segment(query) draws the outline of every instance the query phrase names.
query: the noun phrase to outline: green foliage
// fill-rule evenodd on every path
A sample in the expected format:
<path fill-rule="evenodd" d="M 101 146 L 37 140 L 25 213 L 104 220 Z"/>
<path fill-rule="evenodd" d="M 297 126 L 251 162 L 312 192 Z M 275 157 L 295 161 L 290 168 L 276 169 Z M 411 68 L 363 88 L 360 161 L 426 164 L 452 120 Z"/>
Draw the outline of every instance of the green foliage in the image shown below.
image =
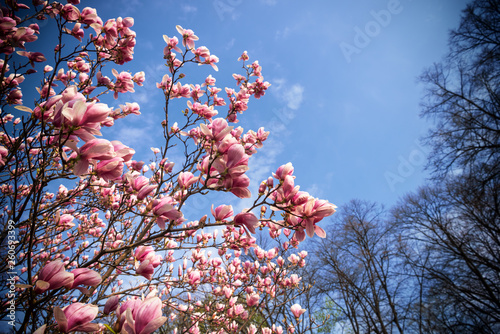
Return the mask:
<path fill-rule="evenodd" d="M 314 313 L 314 317 L 318 323 L 322 323 L 323 325 L 317 329 L 317 333 L 333 333 L 336 326 L 342 313 L 342 312 L 338 307 L 331 299 L 325 297 L 324 305 L 321 310 L 319 310 Z"/>

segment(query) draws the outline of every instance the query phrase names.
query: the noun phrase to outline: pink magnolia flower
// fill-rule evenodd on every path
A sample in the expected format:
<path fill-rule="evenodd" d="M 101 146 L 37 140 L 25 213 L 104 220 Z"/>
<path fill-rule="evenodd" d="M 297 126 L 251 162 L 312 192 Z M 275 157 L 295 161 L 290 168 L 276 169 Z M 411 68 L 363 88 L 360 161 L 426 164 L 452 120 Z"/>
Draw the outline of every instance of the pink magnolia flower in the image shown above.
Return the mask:
<path fill-rule="evenodd" d="M 181 188 L 186 189 L 188 188 L 199 180 L 199 177 L 195 177 L 191 172 L 181 172 L 178 177 L 178 182 L 181 187 Z"/>
<path fill-rule="evenodd" d="M 107 300 L 104 307 L 103 313 L 106 315 L 114 311 L 118 308 L 119 300 L 119 295 L 114 295 Z"/>
<path fill-rule="evenodd" d="M 219 62 L 219 58 L 218 57 L 214 55 L 210 55 L 205 61 L 204 63 L 207 64 L 211 65 L 214 70 L 217 71 L 218 71 L 218 68 L 216 64 L 217 63 Z"/>
<path fill-rule="evenodd" d="M 94 320 L 98 313 L 98 307 L 95 305 L 79 303 L 74 303 L 61 309 L 58 306 L 54 307 L 54 315 L 57 322 L 59 330 L 65 333 L 76 331 L 90 332 L 99 330 L 99 325 L 90 321 Z"/>
<path fill-rule="evenodd" d="M 138 262 L 136 262 L 136 273 L 143 276 L 151 281 L 154 269 L 160 265 L 162 258 L 160 255 L 156 255 L 153 247 L 149 246 L 140 246 L 135 250 L 134 256 Z"/>
<path fill-rule="evenodd" d="M 38 276 L 38 280 L 36 282 L 34 291 L 39 294 L 43 293 L 48 290 L 52 290 L 57 289 L 64 286 L 69 289 L 72 287 L 74 280 L 74 274 L 66 271 L 64 267 L 64 263 L 60 260 L 56 260 L 47 263 L 41 270 Z"/>
<path fill-rule="evenodd" d="M 250 198 L 252 193 L 248 190 L 247 186 L 248 187 L 250 183 L 250 179 L 245 175 L 241 175 L 237 177 L 230 179 L 230 184 L 226 183 L 226 186 L 230 191 L 232 193 L 236 196 L 240 198 Z"/>
<path fill-rule="evenodd" d="M 248 326 L 248 334 L 255 334 L 257 333 L 257 329 L 255 325 L 254 324 L 250 324 L 252 325 Z"/>
<path fill-rule="evenodd" d="M 225 219 L 231 217 L 233 214 L 233 209 L 231 205 L 221 205 L 214 209 L 212 204 L 212 206 L 211 211 L 213 215 L 217 222 L 225 222 Z"/>
<path fill-rule="evenodd" d="M 294 169 L 291 163 L 290 162 L 286 164 L 281 166 L 277 169 L 276 173 L 272 173 L 275 178 L 283 181 L 287 175 L 292 175 L 294 170 Z"/>
<path fill-rule="evenodd" d="M 73 168 L 73 173 L 78 176 L 80 176 L 86 173 L 91 159 L 102 160 L 111 159 L 117 156 L 116 155 L 112 143 L 107 140 L 103 139 L 92 139 L 83 145 L 80 149 L 74 148 L 74 149 L 78 154 L 79 159 Z"/>
<path fill-rule="evenodd" d="M 163 38 L 167 45 L 164 50 L 164 54 L 166 58 L 170 53 L 171 51 L 169 50 L 173 49 L 178 52 L 182 52 L 181 49 L 177 47 L 178 41 L 177 37 L 175 37 L 169 38 L 167 35 L 163 35 Z"/>
<path fill-rule="evenodd" d="M 119 306 L 116 311 L 119 320 L 118 327 L 118 331 L 121 330 L 126 320 L 126 313 L 129 309 L 132 314 L 134 317 L 138 308 L 142 303 L 142 301 L 136 297 L 132 299 L 128 299 Z"/>
<path fill-rule="evenodd" d="M 117 157 L 118 157 L 122 158 L 124 162 L 126 162 L 130 160 L 133 156 L 135 154 L 135 150 L 122 144 L 120 141 L 115 140 L 110 142 L 112 144 Z"/>
<path fill-rule="evenodd" d="M 192 102 L 188 100 L 187 102 L 187 106 L 196 114 L 209 120 L 214 116 L 218 114 L 218 113 L 215 109 L 214 111 L 213 105 L 207 106 L 206 104 L 202 104 L 198 102 L 192 103 Z"/>
<path fill-rule="evenodd" d="M 187 47 L 189 49 L 194 49 L 194 41 L 198 40 L 199 39 L 194 33 L 191 29 L 184 29 L 179 25 L 177 25 L 176 28 L 178 32 L 182 35 L 183 39 L 183 46 Z"/>
<path fill-rule="evenodd" d="M 113 89 L 115 92 L 113 96 L 116 100 L 118 97 L 118 93 L 135 92 L 134 87 L 134 81 L 132 76 L 129 72 L 125 72 L 123 71 L 119 73 L 114 69 L 112 69 L 112 72 L 116 79 Z"/>
<path fill-rule="evenodd" d="M 61 10 L 61 14 L 63 18 L 69 21 L 74 21 L 78 20 L 80 16 L 80 12 L 79 9 L 71 4 L 67 4 L 63 6 Z"/>
<path fill-rule="evenodd" d="M 124 105 L 120 105 L 120 106 L 122 110 L 123 114 L 127 115 L 130 114 L 140 115 L 142 113 L 138 110 L 140 110 L 140 107 L 138 103 L 134 102 L 132 103 L 126 102 L 126 104 Z"/>
<path fill-rule="evenodd" d="M 325 231 L 320 227 L 315 224 L 325 217 L 332 215 L 336 210 L 336 206 L 324 200 L 315 199 L 311 197 L 307 202 L 307 203 L 302 206 L 298 212 L 304 219 L 302 225 L 305 225 L 306 231 L 309 237 L 312 237 L 316 233 L 319 237 L 324 238 L 326 235 Z"/>
<path fill-rule="evenodd" d="M 4 146 L 0 146 L 0 166 L 1 166 L 5 165 L 9 151 Z"/>
<path fill-rule="evenodd" d="M 249 231 L 254 234 L 255 234 L 255 228 L 259 226 L 259 220 L 253 213 L 249 212 L 243 212 L 236 215 L 233 220 L 235 225 L 242 225 Z"/>
<path fill-rule="evenodd" d="M 7 103 L 12 104 L 22 104 L 22 93 L 20 89 L 11 90 L 7 97 Z"/>
<path fill-rule="evenodd" d="M 298 318 L 307 310 L 300 308 L 302 307 L 298 304 L 293 304 L 295 305 L 291 306 L 291 311 L 296 318 Z"/>
<path fill-rule="evenodd" d="M 135 307 L 135 313 L 128 309 L 125 312 L 125 317 L 126 319 L 123 328 L 127 334 L 148 334 L 152 333 L 162 326 L 166 322 L 167 318 L 162 315 L 162 301 L 157 297 L 148 297 L 140 305 Z"/>
<path fill-rule="evenodd" d="M 133 81 L 139 86 L 142 86 L 144 81 L 145 81 L 145 75 L 144 71 L 140 71 L 140 72 L 135 73 L 133 77 Z"/>
<path fill-rule="evenodd" d="M 131 193 L 137 193 L 137 199 L 142 200 L 148 196 L 157 186 L 155 185 L 151 185 L 148 178 L 137 173 L 126 173 L 124 176 L 127 180 L 129 182 L 130 186 L 128 190 Z"/>
<path fill-rule="evenodd" d="M 203 135 L 208 139 L 217 142 L 221 141 L 225 137 L 233 130 L 233 126 L 229 126 L 226 120 L 222 118 L 215 118 L 208 126 L 204 124 L 200 124 L 200 129 Z"/>
<path fill-rule="evenodd" d="M 78 268 L 71 271 L 71 272 L 74 276 L 74 280 L 71 288 L 74 288 L 80 285 L 95 286 L 101 283 L 102 279 L 101 275 L 97 272 L 93 270 L 86 268 Z"/>
<path fill-rule="evenodd" d="M 107 181 L 119 179 L 123 173 L 123 168 L 124 166 L 123 159 L 119 157 L 116 157 L 111 159 L 107 160 L 100 161 L 96 166 L 96 171 L 97 175 Z"/>
<path fill-rule="evenodd" d="M 103 23 L 101 19 L 97 14 L 97 12 L 94 8 L 86 7 L 81 11 L 79 22 L 89 25 L 96 23 L 102 26 L 104 24 Z"/>
<path fill-rule="evenodd" d="M 74 27 L 72 29 L 69 33 L 81 42 L 84 36 L 84 31 L 85 30 L 81 29 L 81 24 L 79 23 L 75 23 Z"/>
<path fill-rule="evenodd" d="M 22 51 L 18 51 L 16 52 L 20 55 L 28 58 L 31 65 L 34 69 L 34 63 L 37 62 L 42 62 L 46 61 L 46 59 L 44 55 L 40 52 L 32 52 Z"/>
<path fill-rule="evenodd" d="M 192 270 L 188 275 L 188 280 L 189 284 L 193 287 L 199 284 L 201 280 L 201 276 L 199 271 L 197 270 Z"/>
<path fill-rule="evenodd" d="M 177 220 L 183 217 L 183 213 L 173 207 L 173 200 L 170 196 L 166 196 L 160 199 L 155 199 L 152 204 L 153 208 L 153 215 L 157 217 L 157 222 L 161 229 L 165 229 L 165 222 L 168 220 Z"/>
<path fill-rule="evenodd" d="M 251 307 L 257 305 L 259 301 L 260 297 L 258 293 L 251 293 L 246 296 L 246 302 L 249 307 Z"/>

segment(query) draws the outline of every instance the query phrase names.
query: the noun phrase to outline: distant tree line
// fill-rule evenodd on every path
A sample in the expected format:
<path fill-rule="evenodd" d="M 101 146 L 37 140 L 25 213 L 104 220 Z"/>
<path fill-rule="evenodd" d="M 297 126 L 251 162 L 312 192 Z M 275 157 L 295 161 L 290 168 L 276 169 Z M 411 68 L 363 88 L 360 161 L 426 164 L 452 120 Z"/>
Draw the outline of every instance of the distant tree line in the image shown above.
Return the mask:
<path fill-rule="evenodd" d="M 435 122 L 424 141 L 431 149 L 428 159 L 428 166 L 432 178 L 418 190 L 404 197 L 394 207 L 387 209 L 377 203 L 354 200 L 342 208 L 331 225 L 327 238 L 315 242 L 311 246 L 315 261 L 310 277 L 316 283 L 310 295 L 323 309 L 318 312 L 322 316 L 333 314 L 339 331 L 359 333 L 500 333 L 500 83 L 500 0 L 474 0 L 464 10 L 459 27 L 450 33 L 449 52 L 443 61 L 426 70 L 419 79 L 427 86 L 422 105 L 422 116 Z"/>

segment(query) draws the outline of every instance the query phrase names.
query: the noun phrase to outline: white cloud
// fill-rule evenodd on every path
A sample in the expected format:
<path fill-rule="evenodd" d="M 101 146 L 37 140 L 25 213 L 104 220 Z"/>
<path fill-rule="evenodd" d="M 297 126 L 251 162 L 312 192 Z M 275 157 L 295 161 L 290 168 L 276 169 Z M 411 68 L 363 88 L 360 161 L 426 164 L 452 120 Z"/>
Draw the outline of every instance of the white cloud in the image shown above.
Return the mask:
<path fill-rule="evenodd" d="M 236 40 L 237 39 L 233 38 L 226 44 L 225 48 L 226 50 L 230 50 L 234 45 Z"/>
<path fill-rule="evenodd" d="M 275 39 L 276 38 L 278 40 L 282 39 L 286 39 L 289 35 L 291 31 L 291 29 L 287 26 L 282 30 L 278 30 L 276 33 Z"/>
<path fill-rule="evenodd" d="M 135 127 L 121 126 L 117 134 L 116 139 L 128 146 L 141 149 L 145 146 L 147 142 L 150 142 L 150 138 L 149 134 L 151 130 L 149 127 L 140 127 L 142 128 Z"/>
<path fill-rule="evenodd" d="M 193 13 L 197 11 L 198 10 L 197 7 L 189 5 L 183 5 L 182 4 L 181 9 L 184 13 Z"/>
<path fill-rule="evenodd" d="M 277 96 L 280 101 L 286 103 L 287 107 L 293 110 L 299 109 L 301 104 L 303 100 L 304 87 L 299 84 L 294 84 L 290 86 L 287 83 L 285 79 L 276 79 L 273 83 L 273 91 Z"/>
<path fill-rule="evenodd" d="M 303 98 L 304 87 L 299 84 L 294 84 L 290 89 L 286 90 L 283 94 L 284 99 L 287 101 L 287 106 L 292 109 L 295 110 L 299 109 L 300 106 L 302 102 Z"/>

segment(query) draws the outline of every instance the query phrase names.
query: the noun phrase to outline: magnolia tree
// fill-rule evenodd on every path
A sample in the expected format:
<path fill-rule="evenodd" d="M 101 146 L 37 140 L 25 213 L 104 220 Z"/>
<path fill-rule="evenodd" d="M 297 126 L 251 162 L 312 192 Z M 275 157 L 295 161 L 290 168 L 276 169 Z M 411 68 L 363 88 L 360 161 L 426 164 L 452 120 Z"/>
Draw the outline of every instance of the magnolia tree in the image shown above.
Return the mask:
<path fill-rule="evenodd" d="M 304 311 L 294 300 L 303 290 L 297 268 L 305 265 L 306 252 L 292 252 L 306 236 L 326 236 L 317 223 L 335 212 L 335 206 L 298 189 L 290 162 L 281 166 L 261 183 L 250 207 L 239 212 L 230 205 L 211 205 L 201 217 L 186 217 L 183 212 L 193 198 L 217 192 L 230 192 L 237 198 L 251 198 L 248 160 L 261 148 L 269 133 L 262 129 L 246 131 L 236 124 L 252 98 L 260 99 L 271 84 L 264 81 L 258 61 L 250 62 L 246 51 L 241 56 L 242 74 L 234 74 L 235 88 L 218 88 L 211 74 L 202 82 L 188 82 L 190 65 L 207 65 L 217 71 L 218 58 L 204 46 L 198 46 L 198 38 L 192 30 L 176 27 L 179 37 L 164 35 L 165 76 L 156 85 L 165 97 L 164 119 L 158 126 L 165 140 L 146 162 L 134 160 L 135 150 L 116 140 L 105 139 L 105 129 L 125 117 L 141 117 L 138 103 L 126 103 L 117 107 L 100 102 L 104 93 L 111 93 L 116 100 L 121 94 L 131 93 L 146 80 L 144 72 L 132 74 L 119 68 L 133 59 L 136 37 L 133 18 L 101 19 L 94 8 L 79 8 L 79 0 L 68 0 L 67 4 L 34 0 L 29 5 L 7 0 L 0 13 L 0 96 L 1 110 L 0 127 L 1 225 L 3 292 L 0 308 L 4 326 L 17 333 L 98 332 L 146 334 L 159 330 L 175 333 L 294 333 Z M 39 22 L 52 24 L 53 51 L 49 55 L 32 47 L 41 32 Z M 254 236 L 257 230 L 267 231 L 277 246 L 266 250 L 259 247 Z M 271 322 L 268 310 L 286 308 L 290 315 Z M 170 161 L 169 156 L 174 146 L 182 148 L 184 155 L 181 161 Z M 173 110 L 173 99 L 184 100 L 185 107 Z M 34 82 L 39 82 L 33 104 L 27 99 L 33 100 Z"/>

